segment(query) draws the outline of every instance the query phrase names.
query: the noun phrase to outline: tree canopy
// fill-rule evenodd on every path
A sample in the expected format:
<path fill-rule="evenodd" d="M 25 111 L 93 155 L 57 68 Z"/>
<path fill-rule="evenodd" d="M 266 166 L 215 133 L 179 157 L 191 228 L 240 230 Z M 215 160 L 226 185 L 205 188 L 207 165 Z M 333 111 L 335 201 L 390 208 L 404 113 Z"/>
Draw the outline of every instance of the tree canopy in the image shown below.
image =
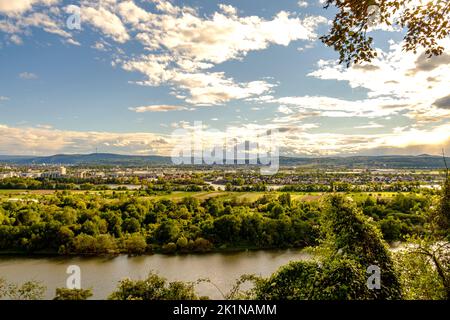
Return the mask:
<path fill-rule="evenodd" d="M 338 10 L 329 33 L 321 38 L 322 42 L 336 50 L 340 56 L 340 63 L 346 63 L 348 67 L 353 63 L 369 62 L 378 55 L 373 45 L 373 37 L 367 34 L 376 24 L 391 27 L 398 27 L 404 29 L 406 33 L 404 37 L 404 50 L 416 52 L 421 47 L 425 49 L 425 54 L 430 57 L 443 54 L 444 49 L 440 41 L 450 35 L 450 2 L 446 0 L 422 0 L 418 1 L 402 0 L 326 0 L 325 9 L 335 5 Z"/>
<path fill-rule="evenodd" d="M 293 262 L 283 267 L 267 279 L 254 279 L 253 296 L 257 299 L 277 300 L 282 299 L 305 300 L 342 300 L 365 299 L 400 299 L 402 295 L 400 282 L 394 269 L 394 265 L 389 252 L 378 231 L 363 215 L 353 202 L 341 195 L 333 195 L 326 199 L 322 225 L 325 239 L 319 251 L 319 261 L 303 261 Z M 381 271 L 381 289 L 369 289 L 367 285 L 368 277 L 366 272 L 368 267 L 376 265 Z"/>

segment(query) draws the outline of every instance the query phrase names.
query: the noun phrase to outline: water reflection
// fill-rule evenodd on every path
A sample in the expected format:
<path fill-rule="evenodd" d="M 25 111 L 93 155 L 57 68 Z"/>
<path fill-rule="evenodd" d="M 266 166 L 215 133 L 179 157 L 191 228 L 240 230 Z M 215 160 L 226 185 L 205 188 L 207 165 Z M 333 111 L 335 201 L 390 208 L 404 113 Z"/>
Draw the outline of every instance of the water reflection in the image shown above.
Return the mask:
<path fill-rule="evenodd" d="M 143 279 L 152 270 L 165 277 L 170 281 L 180 280 L 185 281 L 195 281 L 200 278 L 208 278 L 216 284 L 223 292 L 227 292 L 242 274 L 254 274 L 266 276 L 274 272 L 281 266 L 293 260 L 305 260 L 311 258 L 308 253 L 298 250 L 278 250 L 276 251 L 251 251 L 235 253 L 216 253 L 197 255 L 158 255 L 131 257 L 124 255 L 113 257 L 0 257 L 0 277 L 6 278 L 10 282 L 22 283 L 29 280 L 35 280 L 44 283 L 47 287 L 47 293 L 46 298 L 51 299 L 57 287 L 65 287 L 67 277 L 66 270 L 69 265 L 78 265 L 81 269 L 81 282 L 83 288 L 93 288 L 94 299 L 105 299 L 116 287 L 119 280 L 128 277 L 135 279 Z M 204 283 L 197 286 L 197 293 L 221 300 L 221 293 L 211 284 Z"/>

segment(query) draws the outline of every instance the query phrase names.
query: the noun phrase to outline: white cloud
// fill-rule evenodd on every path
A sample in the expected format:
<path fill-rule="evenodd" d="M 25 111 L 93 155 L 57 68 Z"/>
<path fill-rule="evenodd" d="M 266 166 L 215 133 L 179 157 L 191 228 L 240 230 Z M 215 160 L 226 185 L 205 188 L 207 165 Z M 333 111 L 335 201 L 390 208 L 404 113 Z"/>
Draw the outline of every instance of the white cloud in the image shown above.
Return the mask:
<path fill-rule="evenodd" d="M 130 24 L 136 33 L 135 39 L 141 42 L 148 51 L 153 52 L 133 59 L 116 61 L 116 64 L 121 64 L 125 70 L 141 72 L 147 79 L 135 82 L 142 85 L 157 86 L 167 83 L 184 91 L 175 93 L 177 97 L 193 104 L 208 105 L 220 104 L 233 99 L 243 99 L 267 93 L 273 85 L 265 81 L 255 81 L 240 83 L 220 72 L 207 72 L 206 70 L 226 61 L 236 59 L 243 59 L 249 51 L 262 50 L 273 44 L 286 46 L 297 40 L 312 40 L 317 38 L 315 31 L 318 25 L 328 22 L 324 17 L 308 17 L 302 20 L 283 11 L 279 12 L 272 20 L 266 20 L 256 16 L 239 17 L 235 8 L 229 5 L 219 5 L 220 11 L 208 16 L 201 16 L 191 7 L 178 7 L 166 1 L 154 1 L 161 13 L 149 13 L 130 0 L 118 5 L 118 13 L 126 24 Z"/>
<path fill-rule="evenodd" d="M 23 36 L 31 36 L 33 28 L 39 28 L 46 32 L 54 34 L 64 38 L 66 43 L 76 45 L 80 44 L 73 39 L 71 33 L 66 29 L 65 22 L 66 16 L 64 16 L 59 8 L 55 6 L 49 6 L 59 4 L 59 0 L 17 0 L 13 1 L 7 0 L 0 0 L 0 15 L 7 15 L 0 20 L 0 31 L 11 34 L 10 39 L 14 44 L 19 45 L 23 44 Z"/>
<path fill-rule="evenodd" d="M 302 47 L 297 48 L 298 51 L 301 52 L 305 51 L 309 49 L 314 48 L 314 44 L 313 43 L 309 43 L 307 44 Z"/>
<path fill-rule="evenodd" d="M 230 100 L 239 99 L 243 99 L 254 96 L 257 96 L 270 91 L 273 85 L 263 81 L 254 81 L 246 83 L 237 83 L 231 78 L 225 78 L 224 73 L 214 73 L 202 73 L 188 74 L 180 73 L 176 74 L 173 80 L 179 87 L 188 91 L 191 97 L 186 99 L 187 102 L 198 105 L 211 105 L 224 103 Z"/>
<path fill-rule="evenodd" d="M 163 135 L 148 133 L 124 133 L 98 132 L 92 131 L 88 132 L 63 130 L 59 130 L 47 127 L 12 127 L 0 124 L 0 154 L 37 155 L 46 155 L 60 153 L 90 153 L 97 147 L 102 150 L 107 150 L 110 152 L 128 154 L 170 154 L 171 148 L 167 138 Z"/>
<path fill-rule="evenodd" d="M 171 69 L 171 60 L 170 56 L 161 56 L 149 55 L 136 60 L 126 61 L 123 62 L 123 68 L 128 71 L 139 71 L 147 76 L 147 80 L 135 82 L 141 85 L 149 85 L 153 86 L 165 83 L 170 83 L 180 90 L 187 91 L 189 97 L 178 94 L 177 96 L 192 104 L 199 105 L 210 105 L 221 104 L 234 99 L 243 99 L 269 92 L 274 85 L 268 83 L 264 81 L 255 81 L 244 83 L 237 83 L 231 78 L 227 78 L 223 72 L 198 72 L 194 73 L 186 72 L 176 67 Z"/>
<path fill-rule="evenodd" d="M 266 49 L 270 44 L 275 44 L 287 46 L 291 41 L 300 40 L 311 40 L 315 38 L 315 25 L 309 25 L 305 26 L 303 21 L 298 18 L 291 17 L 285 12 L 280 12 L 271 20 L 267 21 L 255 16 L 245 17 L 228 16 L 221 13 L 215 13 L 209 20 L 190 14 L 186 14 L 182 16 L 172 16 L 168 15 L 158 16 L 152 26 L 142 29 L 149 37 L 151 41 L 143 43 L 153 49 L 158 48 L 166 48 L 175 55 L 184 57 L 188 59 L 210 63 L 220 63 L 228 60 L 241 58 L 246 55 L 249 51 Z M 320 24 L 320 18 L 315 21 Z"/>
<path fill-rule="evenodd" d="M 299 1 L 298 3 L 299 7 L 304 8 L 308 7 L 308 5 L 309 5 L 307 1 Z"/>
<path fill-rule="evenodd" d="M 450 147 L 450 124 L 445 124 L 429 130 L 423 129 L 412 129 L 395 131 L 391 133 L 381 134 L 348 134 L 326 133 L 298 133 L 285 135 L 282 139 L 282 145 L 290 147 L 283 148 L 285 152 L 293 154 L 314 155 L 338 155 L 361 154 L 411 154 L 432 153 L 438 154 L 441 147 Z"/>
<path fill-rule="evenodd" d="M 6 101 L 10 100 L 8 97 L 4 96 L 0 96 L 0 101 Z"/>
<path fill-rule="evenodd" d="M 70 33 L 63 29 L 62 25 L 60 23 L 56 22 L 54 18 L 52 18 L 49 14 L 41 12 L 36 12 L 26 16 L 22 17 L 18 19 L 18 24 L 24 27 L 36 27 L 41 28 L 46 32 L 55 34 L 65 38 L 69 38 L 71 37 Z"/>
<path fill-rule="evenodd" d="M 330 117 L 361 117 L 365 118 L 382 117 L 397 114 L 406 108 L 406 106 L 394 99 L 388 97 L 384 97 L 353 101 L 322 96 L 299 96 L 297 97 L 285 97 L 274 99 L 269 102 L 282 104 L 279 111 L 290 115 L 295 118 L 295 114 L 300 116 L 304 115 Z M 286 105 L 291 107 L 287 109 Z M 289 110 L 289 112 L 282 112 Z"/>
<path fill-rule="evenodd" d="M 106 45 L 101 42 L 97 41 L 92 47 L 93 48 L 100 51 L 105 51 L 107 50 L 105 46 Z"/>
<path fill-rule="evenodd" d="M 307 123 L 296 125 L 262 124 L 248 123 L 244 125 L 229 126 L 224 132 L 216 130 L 207 130 L 209 126 L 203 126 L 203 130 L 207 131 L 202 137 L 202 142 L 212 144 L 221 139 L 233 137 L 240 141 L 271 130 L 278 130 L 277 140 L 283 154 L 310 155 L 338 155 L 361 154 L 376 154 L 381 152 L 391 154 L 412 153 L 416 154 L 425 153 L 439 153 L 441 147 L 450 147 L 450 124 L 444 124 L 432 129 L 400 128 L 384 134 L 349 134 L 327 133 L 311 133 L 311 129 L 319 128 L 317 124 Z M 0 125 L 0 154 L 28 154 L 45 155 L 61 153 L 89 153 L 97 147 L 106 152 L 133 154 L 149 154 L 170 155 L 172 150 L 179 141 L 174 136 L 151 133 L 137 132 L 124 133 L 60 130 L 45 125 L 37 127 L 12 127 L 5 125 Z M 184 121 L 171 124 L 172 128 L 183 128 L 189 130 L 194 128 L 191 123 Z"/>
<path fill-rule="evenodd" d="M 31 10 L 33 6 L 38 5 L 50 6 L 51 5 L 57 4 L 60 0 L 0 0 L 0 12 L 5 14 L 10 15 L 20 14 L 25 12 Z"/>
<path fill-rule="evenodd" d="M 53 126 L 45 124 L 41 124 L 37 125 L 38 128 L 47 129 L 52 129 L 53 127 Z"/>
<path fill-rule="evenodd" d="M 219 8 L 226 14 L 232 16 L 236 16 L 237 14 L 237 9 L 231 5 L 219 4 Z"/>
<path fill-rule="evenodd" d="M 11 20 L 6 20 L 0 20 L 0 31 L 11 34 L 13 33 L 17 33 L 21 32 L 21 30 L 14 22 L 13 24 Z"/>
<path fill-rule="evenodd" d="M 374 115 L 386 115 L 387 110 L 405 109 L 407 116 L 419 123 L 435 122 L 450 117 L 450 109 L 440 108 L 434 103 L 449 94 L 448 85 L 450 81 L 450 40 L 441 41 L 445 49 L 444 55 L 429 59 L 424 56 L 422 52 L 412 53 L 403 51 L 401 43 L 391 42 L 391 46 L 388 52 L 379 51 L 379 58 L 375 59 L 371 64 L 357 65 L 347 69 L 333 61 L 320 61 L 317 70 L 308 75 L 325 80 L 346 81 L 353 88 L 365 88 L 368 92 L 368 99 L 361 103 L 361 108 L 365 107 L 365 102 L 383 99 L 390 100 L 394 104 L 388 103 L 381 108 L 377 107 L 374 111 Z"/>
<path fill-rule="evenodd" d="M 290 114 L 294 113 L 294 111 L 288 107 L 286 106 L 281 106 L 278 108 L 278 112 L 285 114 Z"/>
<path fill-rule="evenodd" d="M 77 41 L 73 39 L 69 38 L 70 39 L 66 39 L 65 42 L 65 43 L 77 46 L 82 46 L 80 45 L 82 44 Z"/>
<path fill-rule="evenodd" d="M 140 55 L 135 53 L 127 59 L 125 51 L 118 60 L 116 55 L 112 64 L 122 66 L 125 70 L 141 72 L 145 78 L 135 82 L 140 85 L 157 86 L 167 84 L 173 88 L 173 94 L 189 103 L 201 105 L 210 105 L 221 104 L 233 99 L 246 99 L 269 93 L 274 85 L 264 80 L 240 82 L 220 71 L 208 71 L 213 67 L 230 60 L 241 60 L 251 51 L 263 50 L 272 45 L 288 46 L 291 42 L 301 40 L 311 41 L 317 39 L 316 29 L 321 24 L 327 23 L 327 19 L 320 16 L 308 17 L 302 19 L 282 10 L 270 20 L 256 16 L 239 16 L 236 8 L 230 5 L 218 4 L 218 11 L 208 16 L 199 14 L 196 9 L 188 6 L 178 6 L 168 1 L 158 0 L 151 0 L 156 6 L 156 12 L 151 12 L 137 5 L 135 1 L 100 0 L 81 0 L 82 25 L 89 25 L 98 30 L 104 35 L 119 43 L 125 43 L 131 40 L 140 42 L 146 51 Z M 0 30 L 12 34 L 11 41 L 19 44 L 21 40 L 20 34 L 27 34 L 31 27 L 40 28 L 47 32 L 66 38 L 65 43 L 76 45 L 81 45 L 74 39 L 64 25 L 69 4 L 63 11 L 56 7 L 48 8 L 49 4 L 55 4 L 58 0 L 26 0 L 16 1 L 13 6 L 9 1 L 0 0 L 4 12 L 14 12 L 10 19 L 0 22 Z M 105 50 L 104 43 L 98 41 L 93 47 L 98 50 Z M 32 10 L 34 5 L 38 8 L 46 8 L 38 12 Z"/>
<path fill-rule="evenodd" d="M 83 18 L 83 23 L 89 23 L 100 30 L 106 35 L 109 36 L 119 43 L 123 43 L 130 39 L 126 28 L 119 17 L 104 7 L 100 7 L 96 8 L 89 6 L 82 6 L 81 10 L 81 14 Z"/>
<path fill-rule="evenodd" d="M 186 108 L 181 106 L 169 105 L 150 105 L 148 106 L 142 106 L 129 108 L 129 110 L 133 111 L 137 113 L 152 112 L 162 112 L 173 111 L 186 110 Z"/>
<path fill-rule="evenodd" d="M 27 80 L 33 80 L 38 78 L 39 77 L 35 74 L 30 72 L 23 72 L 19 74 L 19 78 Z"/>
<path fill-rule="evenodd" d="M 356 126 L 353 128 L 358 129 L 369 129 L 378 128 L 382 128 L 385 126 L 380 124 L 379 124 L 372 121 L 370 122 L 369 123 L 365 125 Z"/>
<path fill-rule="evenodd" d="M 21 37 L 15 34 L 11 35 L 10 39 L 14 44 L 18 45 L 22 45 L 23 43 L 23 41 Z"/>

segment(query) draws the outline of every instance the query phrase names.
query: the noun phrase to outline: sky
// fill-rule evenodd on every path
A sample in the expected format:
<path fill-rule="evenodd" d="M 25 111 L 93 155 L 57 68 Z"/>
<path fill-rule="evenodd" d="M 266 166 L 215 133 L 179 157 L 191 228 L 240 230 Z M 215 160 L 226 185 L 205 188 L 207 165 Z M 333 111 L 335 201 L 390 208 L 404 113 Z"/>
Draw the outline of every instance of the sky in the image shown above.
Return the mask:
<path fill-rule="evenodd" d="M 450 39 L 441 40 L 446 52 L 441 56 L 429 59 L 420 51 L 413 53 L 401 50 L 404 31 L 381 25 L 370 31 L 380 56 L 370 63 L 347 68 L 337 62 L 337 53 L 322 44 L 319 37 L 327 32 L 336 11 L 332 8 L 325 10 L 320 0 L 297 1 L 239 0 L 170 0 L 88 0 L 74 1 L 52 0 L 0 0 L 0 155 L 41 155 L 102 152 L 142 155 L 168 155 L 180 141 L 173 132 L 180 129 L 189 130 L 200 122 L 212 140 L 232 136 L 247 137 L 269 130 L 278 132 L 277 139 L 281 155 L 295 156 L 368 155 L 440 153 L 443 147 L 450 154 Z"/>

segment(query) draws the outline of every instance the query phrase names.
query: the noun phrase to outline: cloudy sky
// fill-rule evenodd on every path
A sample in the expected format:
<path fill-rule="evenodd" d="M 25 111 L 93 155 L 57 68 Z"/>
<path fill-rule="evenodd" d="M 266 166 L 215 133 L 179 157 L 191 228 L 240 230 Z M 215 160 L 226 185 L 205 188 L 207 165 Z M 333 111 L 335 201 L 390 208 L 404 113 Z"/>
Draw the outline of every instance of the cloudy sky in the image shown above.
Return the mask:
<path fill-rule="evenodd" d="M 88 0 L 74 1 L 52 0 L 0 0 L 0 154 L 43 155 L 66 153 L 110 152 L 126 154 L 152 154 L 169 155 L 174 144 L 173 131 L 182 128 L 191 128 L 195 121 L 201 121 L 206 129 L 244 136 L 272 129 L 278 130 L 281 153 L 287 155 L 419 154 L 424 153 L 438 154 L 444 146 L 450 154 L 450 39 L 443 40 L 445 55 L 428 60 L 420 51 L 415 54 L 402 51 L 403 32 L 382 26 L 372 31 L 380 56 L 374 63 L 346 68 L 336 63 L 337 53 L 321 44 L 317 37 L 326 33 L 335 11 L 323 9 L 320 0 L 286 0 L 280 1 L 258 0 L 170 0 Z M 75 28 L 77 11 L 81 17 L 80 29 Z"/>

